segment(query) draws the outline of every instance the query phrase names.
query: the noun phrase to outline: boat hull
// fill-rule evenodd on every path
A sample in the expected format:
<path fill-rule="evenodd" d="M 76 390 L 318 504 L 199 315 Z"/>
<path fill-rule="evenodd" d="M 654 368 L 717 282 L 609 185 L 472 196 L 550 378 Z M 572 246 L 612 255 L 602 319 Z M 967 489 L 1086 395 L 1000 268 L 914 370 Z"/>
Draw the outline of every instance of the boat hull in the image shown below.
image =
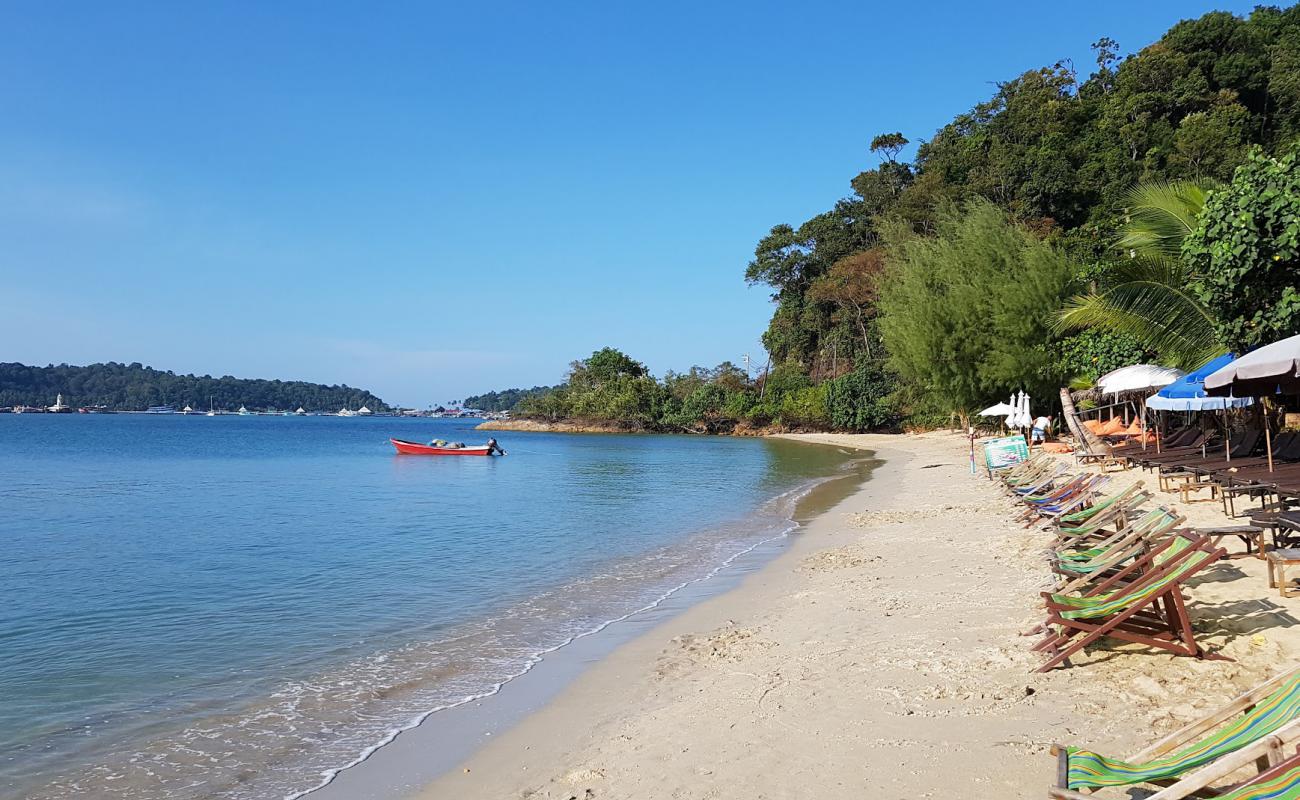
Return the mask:
<path fill-rule="evenodd" d="M 454 456 L 490 456 L 490 448 L 486 446 L 470 446 L 459 448 L 438 447 L 390 438 L 390 440 L 398 454 L 407 455 Z"/>

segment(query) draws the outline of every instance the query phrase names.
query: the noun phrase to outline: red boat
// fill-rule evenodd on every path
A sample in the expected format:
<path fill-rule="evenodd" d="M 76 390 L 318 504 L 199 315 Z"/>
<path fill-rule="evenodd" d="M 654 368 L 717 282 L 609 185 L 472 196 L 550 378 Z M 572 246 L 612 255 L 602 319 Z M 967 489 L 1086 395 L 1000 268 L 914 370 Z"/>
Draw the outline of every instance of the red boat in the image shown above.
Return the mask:
<path fill-rule="evenodd" d="M 390 441 L 396 449 L 398 454 L 411 455 L 481 456 L 492 455 L 493 445 L 454 447 L 441 447 L 390 438 Z"/>

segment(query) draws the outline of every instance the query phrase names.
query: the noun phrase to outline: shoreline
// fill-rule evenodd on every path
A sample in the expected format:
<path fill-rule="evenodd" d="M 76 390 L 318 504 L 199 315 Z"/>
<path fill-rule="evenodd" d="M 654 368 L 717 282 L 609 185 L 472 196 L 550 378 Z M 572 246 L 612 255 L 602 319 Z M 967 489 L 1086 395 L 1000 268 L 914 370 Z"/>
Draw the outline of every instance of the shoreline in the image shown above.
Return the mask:
<path fill-rule="evenodd" d="M 555 798 L 591 800 L 671 798 L 936 797 L 959 791 L 976 800 L 1042 797 L 1054 774 L 1053 743 L 1094 744 L 1118 755 L 1138 749 L 1289 665 L 1300 646 L 1300 623 L 1273 601 L 1256 560 L 1223 562 L 1189 587 L 1198 635 L 1234 661 L 1199 661 L 1127 646 L 1093 648 L 1069 668 L 1035 675 L 1038 659 L 1021 633 L 1042 619 L 1039 593 L 1050 581 L 1043 559 L 1044 533 L 1011 522 L 1014 505 L 982 474 L 971 475 L 965 438 L 947 434 L 891 435 L 790 435 L 801 441 L 872 449 L 883 461 L 855 491 L 808 521 L 786 550 L 730 590 L 687 609 L 594 663 L 544 706 L 475 751 L 460 767 L 405 795 L 410 800 L 445 798 Z M 1218 511 L 1205 505 L 1189 511 L 1193 524 L 1211 524 Z M 1127 474 L 1111 490 L 1142 476 Z M 1249 604 L 1250 613 L 1223 614 Z"/>
<path fill-rule="evenodd" d="M 869 475 L 854 482 L 854 486 L 832 502 L 803 510 L 795 516 L 799 525 L 781 551 L 719 593 L 695 602 L 639 633 L 581 671 L 546 704 L 482 744 L 458 766 L 402 797 L 411 800 L 431 800 L 448 797 L 606 797 L 603 791 L 576 787 L 586 779 L 603 779 L 599 769 L 570 771 L 565 777 L 574 779 L 574 788 L 553 796 L 548 789 L 531 789 L 528 777 L 545 775 L 547 764 L 566 763 L 573 740 L 554 735 L 556 730 L 575 731 L 577 720 L 597 719 L 581 740 L 588 743 L 596 738 L 594 731 L 619 719 L 630 696 L 644 688 L 635 684 L 647 667 L 655 665 L 665 644 L 692 639 L 698 630 L 718 627 L 735 628 L 744 611 L 758 596 L 765 599 L 785 585 L 785 578 L 801 561 L 827 545 L 824 537 L 808 532 L 822 520 L 880 481 L 884 465 L 911 461 L 911 454 L 887 447 L 888 434 L 871 443 L 818 440 L 818 435 L 778 434 L 776 436 L 810 444 L 848 448 L 860 453 L 871 464 Z"/>
<path fill-rule="evenodd" d="M 426 713 L 363 754 L 356 761 L 333 772 L 326 783 L 292 796 L 317 800 L 395 800 L 409 797 L 419 788 L 458 770 L 458 765 L 532 715 L 540 712 L 585 674 L 621 648 L 711 599 L 725 595 L 788 552 L 803 526 L 868 481 L 879 461 L 859 448 L 839 449 L 848 455 L 839 472 L 816 479 L 809 485 L 787 491 L 771 501 L 790 503 L 789 524 L 782 533 L 757 541 L 724 559 L 707 574 L 672 589 L 650 605 L 604 623 L 541 654 L 521 672 L 481 695 Z"/>

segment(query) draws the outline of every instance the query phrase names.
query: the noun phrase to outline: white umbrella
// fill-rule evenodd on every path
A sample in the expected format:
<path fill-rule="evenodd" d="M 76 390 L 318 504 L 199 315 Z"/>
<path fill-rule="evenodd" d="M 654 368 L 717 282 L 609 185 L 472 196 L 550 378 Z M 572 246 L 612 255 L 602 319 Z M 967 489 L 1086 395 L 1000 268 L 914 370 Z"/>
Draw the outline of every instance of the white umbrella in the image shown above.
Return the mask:
<path fill-rule="evenodd" d="M 1030 409 L 1030 397 L 1027 393 L 1021 392 L 1021 402 L 1020 427 L 1031 427 L 1033 419 Z"/>
<path fill-rule="evenodd" d="M 1265 346 L 1244 355 L 1205 377 L 1204 386 L 1206 393 L 1212 396 L 1265 397 L 1278 393 L 1289 394 L 1300 392 L 1300 336 L 1293 336 Z"/>
<path fill-rule="evenodd" d="M 979 412 L 979 416 L 1005 416 L 1016 410 L 1006 403 L 1001 402 Z"/>
<path fill-rule="evenodd" d="M 1104 394 L 1114 394 L 1122 392 L 1155 389 L 1168 385 L 1181 378 L 1185 373 L 1176 369 L 1144 364 L 1120 368 L 1100 377 L 1097 382 L 1097 388 Z"/>
<path fill-rule="evenodd" d="M 1018 409 L 1017 405 L 1016 394 L 1013 392 L 1008 401 L 1008 411 L 1004 423 L 1007 428 L 1016 428 L 1016 418 L 1018 415 Z"/>

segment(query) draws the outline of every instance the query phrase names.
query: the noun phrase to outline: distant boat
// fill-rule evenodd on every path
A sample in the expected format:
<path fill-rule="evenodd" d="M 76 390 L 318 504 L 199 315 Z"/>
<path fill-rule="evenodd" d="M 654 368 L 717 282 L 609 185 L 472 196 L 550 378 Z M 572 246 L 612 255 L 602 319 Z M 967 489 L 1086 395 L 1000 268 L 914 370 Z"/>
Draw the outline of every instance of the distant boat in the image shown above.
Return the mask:
<path fill-rule="evenodd" d="M 182 414 L 187 415 L 194 413 L 194 410 L 187 404 L 182 410 Z"/>
<path fill-rule="evenodd" d="M 145 413 L 154 414 L 175 414 L 176 412 L 173 406 L 165 404 L 163 405 L 151 406 L 146 409 Z"/>
<path fill-rule="evenodd" d="M 241 405 L 237 413 L 242 416 L 247 416 L 253 414 L 247 408 Z"/>
<path fill-rule="evenodd" d="M 295 415 L 300 416 L 306 416 L 307 414 L 306 410 L 300 406 L 294 413 Z"/>
<path fill-rule="evenodd" d="M 491 456 L 491 445 L 456 447 L 440 447 L 391 438 L 390 439 L 398 454 L 407 455 L 434 455 L 457 456 Z"/>
<path fill-rule="evenodd" d="M 97 414 L 110 413 L 107 406 L 103 405 L 94 405 L 90 406 L 77 408 L 78 413 L 85 414 Z"/>
<path fill-rule="evenodd" d="M 206 416 L 211 417 L 215 417 L 216 413 L 212 402 L 212 398 L 210 395 L 209 402 L 209 410 L 206 414 Z"/>
<path fill-rule="evenodd" d="M 75 410 L 70 406 L 64 404 L 62 398 L 62 394 L 57 394 L 56 403 L 46 409 L 50 413 L 71 413 Z"/>
<path fill-rule="evenodd" d="M 353 417 L 357 416 L 359 412 L 353 411 L 346 408 L 342 408 L 337 414 L 337 416 L 342 417 Z"/>

